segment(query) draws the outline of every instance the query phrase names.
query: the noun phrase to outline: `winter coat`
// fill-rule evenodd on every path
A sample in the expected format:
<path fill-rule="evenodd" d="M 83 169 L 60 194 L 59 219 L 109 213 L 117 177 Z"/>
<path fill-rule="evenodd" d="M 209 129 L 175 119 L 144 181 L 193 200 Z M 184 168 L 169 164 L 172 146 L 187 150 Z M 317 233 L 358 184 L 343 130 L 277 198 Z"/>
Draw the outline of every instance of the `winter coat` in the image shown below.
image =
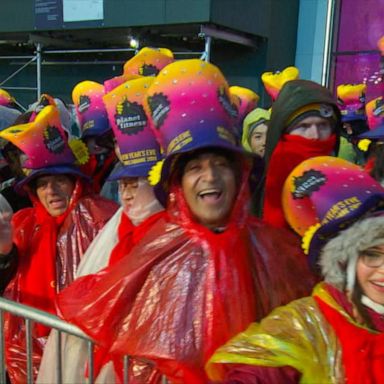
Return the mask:
<path fill-rule="evenodd" d="M 384 382 L 384 334 L 370 329 L 358 323 L 353 313 L 352 307 L 344 293 L 325 283 L 320 283 L 315 288 L 311 297 L 302 298 L 275 310 L 258 324 L 253 324 L 244 332 L 234 338 L 224 346 L 218 349 L 207 365 L 207 373 L 215 382 L 264 384 L 269 382 L 300 383 L 335 383 L 371 384 Z M 382 315 L 378 322 L 384 330 L 384 319 Z"/>

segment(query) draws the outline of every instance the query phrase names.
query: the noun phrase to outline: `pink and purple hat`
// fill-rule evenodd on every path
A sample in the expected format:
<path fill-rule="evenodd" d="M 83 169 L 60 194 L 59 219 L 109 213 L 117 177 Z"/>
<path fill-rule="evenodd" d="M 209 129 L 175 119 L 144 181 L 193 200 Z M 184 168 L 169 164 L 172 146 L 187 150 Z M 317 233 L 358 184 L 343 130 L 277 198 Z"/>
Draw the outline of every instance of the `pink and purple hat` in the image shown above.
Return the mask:
<path fill-rule="evenodd" d="M 174 61 L 174 57 L 172 52 L 168 49 L 164 48 L 156 48 L 144 47 L 133 57 L 124 64 L 124 75 L 156 76 L 160 71 L 163 68 Z"/>
<path fill-rule="evenodd" d="M 365 106 L 366 96 L 365 98 L 366 90 L 366 84 L 342 84 L 337 87 L 337 92 L 338 104 L 341 114 L 341 118 L 343 122 L 347 122 L 355 120 L 366 120 Z"/>
<path fill-rule="evenodd" d="M 207 147 L 218 147 L 238 152 L 242 150 L 237 144 L 235 129 L 238 116 L 238 99 L 233 97 L 229 91 L 228 83 L 219 69 L 213 64 L 196 59 L 176 61 L 162 69 L 148 90 L 144 106 L 150 119 L 151 126 L 165 154 L 164 162 L 161 170 L 160 181 L 154 188 L 159 197 L 161 187 L 165 193 L 168 189 L 169 177 L 172 172 L 176 155 L 192 151 L 196 149 Z"/>
<path fill-rule="evenodd" d="M 0 88 L 0 106 L 11 107 L 15 104 L 15 99 L 5 90 Z"/>
<path fill-rule="evenodd" d="M 364 133 L 359 136 L 359 139 L 382 140 L 384 139 L 384 98 L 381 96 L 372 100 L 366 104 L 366 113 L 368 121 L 369 131 Z"/>
<path fill-rule="evenodd" d="M 28 123 L 10 127 L 0 132 L 0 136 L 13 144 L 21 150 L 27 157 L 22 166 L 27 176 L 15 186 L 19 190 L 37 176 L 44 174 L 71 174 L 82 177 L 85 177 L 75 165 L 76 159 L 68 143 L 66 134 L 60 122 L 60 117 L 58 109 L 50 105 L 43 108 L 33 121 Z"/>
<path fill-rule="evenodd" d="M 123 166 L 110 175 L 109 180 L 115 180 L 125 177 L 147 177 L 150 169 L 161 159 L 160 148 L 150 127 L 148 117 L 143 107 L 143 102 L 147 91 L 155 79 L 152 77 L 140 77 L 126 82 L 104 96 L 103 100 L 105 104 L 109 119 L 120 153 L 119 159 Z"/>
<path fill-rule="evenodd" d="M 303 239 L 303 248 L 305 253 L 309 255 L 310 266 L 315 267 L 322 248 L 328 240 L 366 214 L 384 209 L 384 188 L 359 166 L 340 158 L 325 156 L 311 158 L 303 162 L 294 169 L 288 177 L 283 188 L 282 199 L 285 216 L 290 225 Z"/>
<path fill-rule="evenodd" d="M 240 138 L 242 135 L 242 131 L 243 121 L 246 116 L 253 110 L 257 107 L 257 104 L 260 98 L 255 92 L 250 89 L 244 87 L 236 86 L 231 86 L 229 89 L 231 94 L 235 97 L 237 97 L 239 106 L 238 109 L 238 120 L 237 124 Z"/>
<path fill-rule="evenodd" d="M 105 81 L 104 83 L 105 93 L 111 92 L 115 88 L 127 81 L 144 76 L 156 76 L 162 68 L 174 61 L 173 53 L 169 49 L 163 48 L 156 48 L 144 47 L 133 57 L 124 64 L 124 72 L 122 75 L 114 77 Z"/>
<path fill-rule="evenodd" d="M 100 136 L 106 133 L 111 129 L 109 125 L 107 113 L 102 99 L 104 95 L 104 85 L 91 81 L 82 81 L 75 86 L 72 92 L 72 99 L 76 109 L 76 113 L 79 121 L 80 127 L 82 133 L 81 137 L 83 138 L 89 136 Z"/>
<path fill-rule="evenodd" d="M 117 76 L 110 79 L 104 81 L 104 90 L 105 94 L 109 93 L 110 92 L 122 84 L 130 80 L 132 80 L 136 78 L 140 78 L 142 76 L 137 75 L 133 75 L 129 74 L 126 75 L 122 74 L 124 75 Z"/>

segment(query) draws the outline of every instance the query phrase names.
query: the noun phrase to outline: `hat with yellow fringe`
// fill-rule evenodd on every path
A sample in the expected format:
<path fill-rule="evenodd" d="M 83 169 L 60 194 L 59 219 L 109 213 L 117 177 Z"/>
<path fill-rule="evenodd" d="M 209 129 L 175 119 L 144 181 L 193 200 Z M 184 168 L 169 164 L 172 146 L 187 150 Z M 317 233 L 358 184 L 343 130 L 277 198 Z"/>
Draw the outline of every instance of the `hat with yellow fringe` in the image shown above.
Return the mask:
<path fill-rule="evenodd" d="M 188 59 L 172 63 L 162 69 L 148 90 L 144 105 L 150 120 L 151 126 L 164 152 L 165 158 L 162 167 L 158 165 L 150 175 L 150 184 L 156 184 L 155 191 L 162 201 L 160 189 L 167 195 L 169 180 L 175 166 L 175 160 L 177 155 L 201 148 L 208 147 L 218 147 L 236 151 L 241 151 L 236 139 L 235 128 L 238 116 L 238 98 L 234 98 L 229 91 L 228 83 L 219 69 L 213 64 L 197 59 Z"/>
<path fill-rule="evenodd" d="M 22 165 L 26 177 L 19 182 L 15 187 L 19 190 L 37 176 L 44 174 L 71 174 L 85 178 L 76 165 L 77 159 L 69 144 L 64 130 L 61 124 L 59 112 L 56 107 L 49 105 L 42 109 L 33 122 L 10 127 L 0 132 L 0 137 L 10 142 L 17 147 L 26 155 L 26 159 Z"/>
<path fill-rule="evenodd" d="M 293 66 L 289 66 L 282 71 L 270 72 L 264 72 L 261 77 L 263 83 L 266 91 L 271 98 L 274 103 L 280 91 L 285 83 L 291 80 L 295 80 L 299 78 L 300 72 L 299 74 L 299 69 Z"/>
<path fill-rule="evenodd" d="M 81 137 L 94 136 L 99 136 L 105 134 L 111 129 L 109 125 L 107 114 L 102 98 L 104 95 L 104 86 L 96 82 L 87 80 L 79 83 L 75 86 L 72 92 L 72 99 L 76 109 L 76 113 L 79 121 L 81 132 L 82 132 Z"/>
<path fill-rule="evenodd" d="M 147 177 L 149 171 L 161 158 L 160 147 L 149 125 L 148 117 L 143 107 L 143 102 L 148 89 L 155 79 L 152 77 L 139 77 L 124 83 L 103 97 L 112 129 L 120 152 L 119 159 L 123 166 L 117 169 L 109 176 L 108 180 L 115 180 L 125 177 Z"/>
<path fill-rule="evenodd" d="M 304 251 L 309 257 L 310 265 L 315 268 L 321 250 L 325 243 L 364 215 L 376 211 L 384 209 L 384 188 L 366 172 L 356 165 L 340 158 L 325 156 L 311 158 L 303 162 L 294 169 L 288 177 L 285 183 L 282 195 L 283 207 L 286 218 L 291 227 L 302 237 L 302 244 Z"/>
<path fill-rule="evenodd" d="M 355 120 L 366 120 L 365 107 L 366 95 L 366 84 L 342 84 L 337 87 L 337 91 L 338 105 L 341 112 L 341 117 L 343 122 L 347 122 Z"/>

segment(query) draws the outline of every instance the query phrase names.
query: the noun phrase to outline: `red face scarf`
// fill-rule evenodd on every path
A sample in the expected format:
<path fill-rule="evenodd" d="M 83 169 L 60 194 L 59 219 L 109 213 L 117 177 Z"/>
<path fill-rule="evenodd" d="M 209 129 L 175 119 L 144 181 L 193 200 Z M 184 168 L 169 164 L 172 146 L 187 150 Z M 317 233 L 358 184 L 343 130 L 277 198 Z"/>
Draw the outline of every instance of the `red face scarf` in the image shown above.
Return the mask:
<path fill-rule="evenodd" d="M 52 313 L 56 313 L 53 304 L 56 294 L 56 249 L 57 235 L 60 227 L 83 193 L 82 183 L 78 180 L 76 183 L 68 208 L 62 215 L 55 217 L 50 215 L 35 195 L 31 193 L 31 198 L 35 208 L 35 216 L 33 221 L 26 230 L 30 230 L 30 242 L 28 245 L 28 251 L 20 255 L 19 260 L 19 269 L 18 274 L 20 283 L 19 287 L 20 291 L 20 302 Z"/>
<path fill-rule="evenodd" d="M 288 224 L 285 219 L 282 206 L 281 196 L 285 180 L 292 170 L 303 161 L 316 156 L 326 156 L 331 155 L 336 143 L 336 134 L 325 140 L 316 140 L 304 138 L 300 136 L 294 135 L 284 134 L 278 143 L 272 155 L 268 166 L 264 196 L 263 216 L 263 220 L 268 223 L 277 227 L 284 227 L 289 228 Z"/>

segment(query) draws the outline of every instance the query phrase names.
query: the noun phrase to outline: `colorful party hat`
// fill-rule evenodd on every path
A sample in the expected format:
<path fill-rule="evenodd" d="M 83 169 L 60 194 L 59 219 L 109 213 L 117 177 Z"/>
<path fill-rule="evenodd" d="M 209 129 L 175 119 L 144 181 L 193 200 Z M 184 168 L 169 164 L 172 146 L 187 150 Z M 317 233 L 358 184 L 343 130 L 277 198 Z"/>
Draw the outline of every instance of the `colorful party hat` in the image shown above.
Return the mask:
<path fill-rule="evenodd" d="M 130 80 L 131 80 L 142 77 L 139 75 L 132 75 L 130 74 L 124 75 L 125 74 L 118 76 L 112 78 L 105 81 L 104 82 L 104 90 L 105 94 L 109 93 L 110 92 L 122 84 Z"/>
<path fill-rule="evenodd" d="M 120 153 L 119 159 L 124 166 L 120 168 L 108 178 L 114 180 L 123 177 L 147 177 L 149 170 L 161 159 L 160 148 L 150 127 L 148 119 L 143 107 L 143 102 L 148 89 L 155 79 L 152 77 L 140 77 L 124 83 L 103 97 L 109 119 Z"/>
<path fill-rule="evenodd" d="M 337 87 L 338 106 L 341 112 L 342 121 L 345 122 L 356 120 L 366 120 L 365 108 L 365 104 L 366 84 L 342 84 Z"/>
<path fill-rule="evenodd" d="M 263 83 L 266 91 L 273 101 L 275 101 L 280 91 L 283 86 L 287 81 L 294 80 L 299 78 L 299 69 L 293 66 L 285 68 L 282 72 L 264 72 L 261 77 Z"/>
<path fill-rule="evenodd" d="M 173 54 L 169 49 L 163 48 L 154 48 L 144 47 L 132 58 L 124 64 L 124 72 L 122 75 L 114 77 L 105 81 L 104 84 L 105 94 L 112 91 L 115 88 L 127 81 L 143 76 L 156 76 L 162 68 L 174 61 Z"/>
<path fill-rule="evenodd" d="M 174 61 L 173 53 L 169 49 L 163 48 L 156 48 L 144 47 L 133 57 L 125 63 L 124 68 L 124 75 L 156 76 L 160 71 L 163 68 Z"/>
<path fill-rule="evenodd" d="M 34 121 L 29 123 L 10 127 L 0 132 L 0 137 L 10 142 L 20 149 L 27 157 L 22 166 L 26 171 L 27 177 L 20 183 L 19 187 L 26 184 L 33 178 L 40 174 L 53 173 L 68 173 L 83 176 L 74 164 L 76 159 L 68 144 L 67 136 L 60 122 L 59 112 L 56 107 L 50 105 L 43 108 Z"/>
<path fill-rule="evenodd" d="M 382 96 L 372 100 L 366 104 L 366 113 L 370 130 L 359 136 L 360 139 L 380 140 L 384 140 L 384 100 Z"/>
<path fill-rule="evenodd" d="M 3 106 L 9 107 L 13 105 L 15 103 L 15 99 L 6 91 L 5 90 L 0 88 L 0 105 Z"/>
<path fill-rule="evenodd" d="M 75 105 L 77 115 L 82 133 L 82 137 L 92 136 L 96 135 L 97 136 L 107 133 L 110 129 L 106 110 L 102 99 L 104 95 L 104 86 L 98 83 L 91 81 L 82 81 L 75 86 L 72 92 L 72 99 Z"/>
<path fill-rule="evenodd" d="M 244 118 L 246 117 L 248 113 L 255 109 L 260 98 L 255 92 L 250 89 L 244 87 L 236 86 L 232 86 L 228 89 L 233 96 L 238 98 L 238 105 L 239 103 L 238 112 L 238 124 L 239 130 L 238 135 L 240 139 L 242 132 L 242 127 Z"/>
<path fill-rule="evenodd" d="M 74 122 L 71 113 L 63 101 L 59 98 L 55 98 L 48 94 L 42 94 L 38 101 L 29 106 L 28 112 L 32 112 L 29 122 L 34 121 L 38 113 L 46 106 L 50 105 L 54 106 L 58 109 L 60 117 L 61 125 L 70 136 L 71 134 L 71 129 Z"/>
<path fill-rule="evenodd" d="M 327 156 L 321 156 L 304 161 L 293 170 L 286 180 L 282 195 L 283 206 L 286 219 L 294 230 L 303 237 L 303 246 L 305 253 L 309 255 L 311 265 L 315 266 L 320 252 L 325 243 L 339 232 L 366 214 L 384 208 L 384 188 L 359 166 L 339 158 Z"/>
<path fill-rule="evenodd" d="M 219 147 L 237 151 L 241 150 L 236 144 L 236 137 L 234 129 L 238 116 L 238 99 L 231 95 L 226 79 L 217 67 L 210 63 L 195 59 L 176 61 L 162 69 L 149 89 L 144 105 L 151 120 L 151 126 L 166 155 L 161 173 L 161 187 L 167 192 L 169 177 L 172 172 L 171 167 L 172 159 L 176 155 L 205 147 Z"/>

